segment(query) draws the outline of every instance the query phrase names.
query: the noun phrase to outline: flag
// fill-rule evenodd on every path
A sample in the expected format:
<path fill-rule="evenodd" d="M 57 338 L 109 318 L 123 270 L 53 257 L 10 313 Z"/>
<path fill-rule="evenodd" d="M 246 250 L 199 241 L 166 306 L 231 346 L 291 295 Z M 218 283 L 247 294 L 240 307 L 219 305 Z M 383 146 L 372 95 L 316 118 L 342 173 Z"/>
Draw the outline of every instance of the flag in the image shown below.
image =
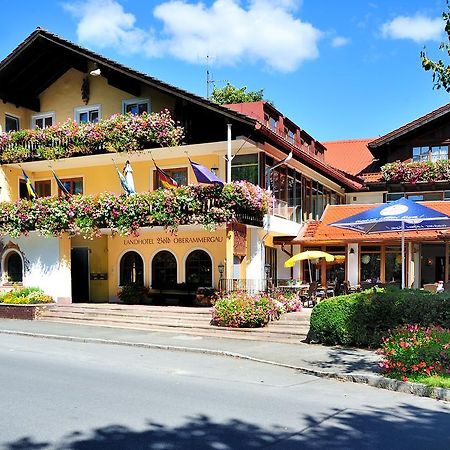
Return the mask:
<path fill-rule="evenodd" d="M 196 178 L 199 183 L 213 184 L 217 184 L 224 187 L 224 182 L 219 178 L 212 172 L 204 166 L 200 164 L 194 162 L 189 159 L 190 163 Z"/>
<path fill-rule="evenodd" d="M 164 171 L 157 166 L 154 160 L 153 161 L 153 162 L 157 171 L 157 175 L 162 185 L 165 189 L 173 189 L 178 187 L 178 183 Z"/>
<path fill-rule="evenodd" d="M 35 189 L 30 180 L 25 172 L 23 168 L 22 167 L 22 172 L 24 177 L 27 190 L 29 199 L 38 197 L 37 196 Z"/>
<path fill-rule="evenodd" d="M 71 195 L 69 191 L 67 189 L 64 184 L 61 180 L 52 169 L 51 170 L 56 181 L 57 185 L 61 191 L 65 196 L 69 196 Z"/>

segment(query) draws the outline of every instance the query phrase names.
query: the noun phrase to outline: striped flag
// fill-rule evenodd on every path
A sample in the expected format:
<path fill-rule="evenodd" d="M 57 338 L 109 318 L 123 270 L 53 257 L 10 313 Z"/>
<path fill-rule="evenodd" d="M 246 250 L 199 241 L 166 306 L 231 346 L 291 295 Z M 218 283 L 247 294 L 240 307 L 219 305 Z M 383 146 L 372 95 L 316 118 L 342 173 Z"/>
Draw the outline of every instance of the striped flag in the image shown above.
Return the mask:
<path fill-rule="evenodd" d="M 157 166 L 154 160 L 153 160 L 157 173 L 157 177 L 158 177 L 161 184 L 165 189 L 174 189 L 178 187 L 178 183 L 164 171 Z"/>
<path fill-rule="evenodd" d="M 67 189 L 64 184 L 61 180 L 56 174 L 52 168 L 51 170 L 52 172 L 58 187 L 65 196 L 69 196 L 71 195 L 69 191 Z"/>
<path fill-rule="evenodd" d="M 31 200 L 32 197 L 33 199 L 37 198 L 37 195 L 33 185 L 32 184 L 29 178 L 25 172 L 23 168 L 21 168 L 22 170 L 23 176 L 25 180 L 26 188 L 27 188 L 28 196 Z"/>

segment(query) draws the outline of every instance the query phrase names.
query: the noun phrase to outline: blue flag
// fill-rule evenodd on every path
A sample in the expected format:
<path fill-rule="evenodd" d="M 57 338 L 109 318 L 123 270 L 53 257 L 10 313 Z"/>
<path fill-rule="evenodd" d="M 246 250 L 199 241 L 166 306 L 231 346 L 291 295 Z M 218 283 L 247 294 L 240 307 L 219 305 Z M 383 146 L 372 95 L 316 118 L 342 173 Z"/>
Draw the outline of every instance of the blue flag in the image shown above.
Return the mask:
<path fill-rule="evenodd" d="M 189 159 L 192 168 L 196 178 L 199 183 L 213 184 L 217 184 L 224 187 L 224 182 L 219 178 L 212 172 L 204 166 L 200 164 L 194 162 Z"/>

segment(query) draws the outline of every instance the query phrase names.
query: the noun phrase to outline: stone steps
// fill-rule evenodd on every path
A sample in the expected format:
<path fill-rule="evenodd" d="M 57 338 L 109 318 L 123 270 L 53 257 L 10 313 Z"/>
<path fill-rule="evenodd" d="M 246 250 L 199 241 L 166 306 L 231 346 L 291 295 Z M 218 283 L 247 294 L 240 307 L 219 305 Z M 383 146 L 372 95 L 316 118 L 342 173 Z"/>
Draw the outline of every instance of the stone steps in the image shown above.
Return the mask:
<path fill-rule="evenodd" d="M 49 307 L 41 316 L 41 320 L 54 322 L 106 327 L 163 332 L 174 332 L 194 335 L 252 340 L 265 340 L 273 342 L 299 342 L 305 339 L 309 329 L 309 321 L 310 311 L 306 309 L 302 311 L 283 315 L 279 320 L 271 322 L 266 327 L 257 329 L 216 327 L 210 324 L 211 316 L 210 308 L 162 306 L 126 305 L 116 304 L 75 304 Z"/>

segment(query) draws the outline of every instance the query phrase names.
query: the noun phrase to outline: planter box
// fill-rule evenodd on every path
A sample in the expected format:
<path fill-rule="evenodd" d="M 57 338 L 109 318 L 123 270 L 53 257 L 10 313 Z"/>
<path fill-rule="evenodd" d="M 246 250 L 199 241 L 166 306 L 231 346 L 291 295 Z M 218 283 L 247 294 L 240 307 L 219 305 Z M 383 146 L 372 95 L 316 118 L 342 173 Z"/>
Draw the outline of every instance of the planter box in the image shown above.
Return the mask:
<path fill-rule="evenodd" d="M 42 311 L 49 306 L 53 305 L 53 303 L 47 304 L 22 305 L 20 304 L 0 304 L 0 319 L 11 319 L 30 320 L 34 320 L 38 319 Z"/>

